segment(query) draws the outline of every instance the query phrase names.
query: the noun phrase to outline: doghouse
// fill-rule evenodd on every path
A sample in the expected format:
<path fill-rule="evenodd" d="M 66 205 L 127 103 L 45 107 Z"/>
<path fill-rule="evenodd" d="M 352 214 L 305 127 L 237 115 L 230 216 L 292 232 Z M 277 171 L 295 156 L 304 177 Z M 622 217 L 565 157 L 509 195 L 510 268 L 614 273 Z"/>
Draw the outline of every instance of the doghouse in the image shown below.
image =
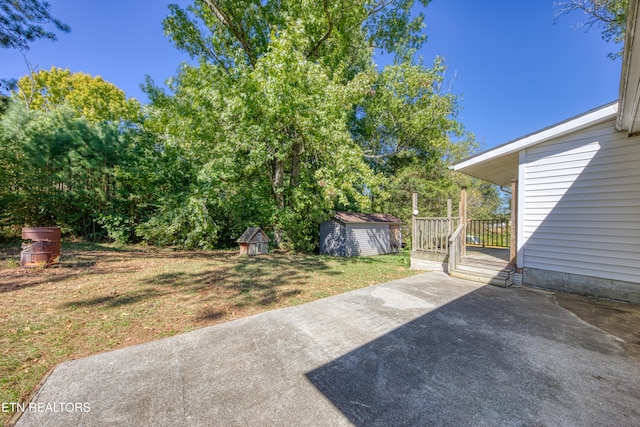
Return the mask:
<path fill-rule="evenodd" d="M 236 242 L 240 244 L 240 255 L 255 255 L 268 253 L 268 244 L 270 240 L 264 231 L 259 227 L 249 227 Z"/>

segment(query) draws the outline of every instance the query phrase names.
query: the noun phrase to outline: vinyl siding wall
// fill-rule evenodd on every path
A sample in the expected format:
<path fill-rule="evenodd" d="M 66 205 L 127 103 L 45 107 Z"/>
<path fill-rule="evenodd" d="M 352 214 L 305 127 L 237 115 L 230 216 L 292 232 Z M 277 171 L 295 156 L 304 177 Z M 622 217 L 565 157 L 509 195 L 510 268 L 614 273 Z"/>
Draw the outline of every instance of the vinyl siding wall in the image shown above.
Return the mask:
<path fill-rule="evenodd" d="M 344 249 L 345 251 L 345 226 L 336 221 L 330 220 L 320 224 L 320 254 L 336 256 L 345 256 Z"/>
<path fill-rule="evenodd" d="M 389 224 L 346 224 L 345 256 L 353 256 L 357 255 L 364 256 L 386 254 L 391 252 L 389 228 Z"/>
<path fill-rule="evenodd" d="M 614 120 L 526 149 L 524 157 L 524 179 L 519 190 L 523 192 L 522 222 L 523 232 L 523 267 L 636 283 L 640 283 L 640 137 L 627 138 L 625 133 L 615 131 Z"/>

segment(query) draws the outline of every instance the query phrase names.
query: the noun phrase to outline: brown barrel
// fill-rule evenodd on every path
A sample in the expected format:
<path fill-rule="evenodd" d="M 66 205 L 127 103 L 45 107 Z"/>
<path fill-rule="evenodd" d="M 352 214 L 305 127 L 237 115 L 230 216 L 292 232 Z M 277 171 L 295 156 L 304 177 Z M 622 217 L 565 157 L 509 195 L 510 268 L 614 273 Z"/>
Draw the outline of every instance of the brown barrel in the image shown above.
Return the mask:
<path fill-rule="evenodd" d="M 22 239 L 34 241 L 31 243 L 23 243 L 21 255 L 21 267 L 46 267 L 58 265 L 60 257 L 61 229 L 58 227 L 24 227 L 22 230 Z"/>
<path fill-rule="evenodd" d="M 61 240 L 61 227 L 22 227 L 22 239 L 38 241 L 38 240 L 59 241 Z"/>

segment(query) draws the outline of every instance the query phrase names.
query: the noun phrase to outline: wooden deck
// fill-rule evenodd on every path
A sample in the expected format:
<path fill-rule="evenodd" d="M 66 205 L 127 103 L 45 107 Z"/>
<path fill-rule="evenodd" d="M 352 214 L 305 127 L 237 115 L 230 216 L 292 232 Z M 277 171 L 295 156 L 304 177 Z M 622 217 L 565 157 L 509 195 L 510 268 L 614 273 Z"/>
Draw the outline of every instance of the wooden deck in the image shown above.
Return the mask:
<path fill-rule="evenodd" d="M 504 264 L 509 262 L 510 250 L 509 248 L 493 248 L 481 247 L 466 245 L 466 251 L 467 253 L 465 259 L 470 260 L 479 260 L 487 261 Z"/>
<path fill-rule="evenodd" d="M 461 258 L 459 263 L 455 266 L 453 271 L 447 270 L 451 266 L 446 260 L 449 258 L 441 254 L 424 251 L 420 252 L 412 252 L 411 257 L 412 268 L 421 269 L 439 269 L 441 265 L 443 270 L 451 276 L 493 285 L 504 286 L 510 286 L 514 284 L 522 285 L 522 276 L 514 271 L 515 267 L 509 263 L 510 251 L 508 248 L 485 247 L 466 245 L 467 255 Z"/>
<path fill-rule="evenodd" d="M 509 261 L 509 248 L 485 248 L 474 246 L 467 246 L 467 255 L 460 260 L 460 264 L 478 267 L 484 267 L 498 269 L 503 269 L 509 267 L 513 267 Z"/>

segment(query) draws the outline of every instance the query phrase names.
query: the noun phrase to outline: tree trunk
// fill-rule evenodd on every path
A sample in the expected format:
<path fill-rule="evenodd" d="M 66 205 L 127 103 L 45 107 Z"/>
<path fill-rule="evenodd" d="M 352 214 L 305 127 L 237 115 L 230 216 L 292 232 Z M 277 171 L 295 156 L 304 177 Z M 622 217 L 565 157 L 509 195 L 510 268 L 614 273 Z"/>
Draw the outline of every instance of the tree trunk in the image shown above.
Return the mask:
<path fill-rule="evenodd" d="M 295 141 L 292 148 L 291 172 L 290 183 L 292 188 L 298 187 L 299 183 L 300 169 L 300 157 L 303 151 L 303 147 L 300 141 Z"/>
<path fill-rule="evenodd" d="M 285 205 L 284 194 L 284 164 L 281 160 L 277 159 L 273 161 L 272 172 L 272 188 L 276 207 L 280 210 L 284 209 Z"/>
<path fill-rule="evenodd" d="M 272 169 L 272 187 L 275 203 L 278 211 L 284 211 L 285 206 L 284 189 L 284 165 L 283 161 L 279 159 L 274 159 Z M 281 245 L 283 238 L 283 231 L 278 224 L 274 224 L 274 242 L 277 248 Z"/>

